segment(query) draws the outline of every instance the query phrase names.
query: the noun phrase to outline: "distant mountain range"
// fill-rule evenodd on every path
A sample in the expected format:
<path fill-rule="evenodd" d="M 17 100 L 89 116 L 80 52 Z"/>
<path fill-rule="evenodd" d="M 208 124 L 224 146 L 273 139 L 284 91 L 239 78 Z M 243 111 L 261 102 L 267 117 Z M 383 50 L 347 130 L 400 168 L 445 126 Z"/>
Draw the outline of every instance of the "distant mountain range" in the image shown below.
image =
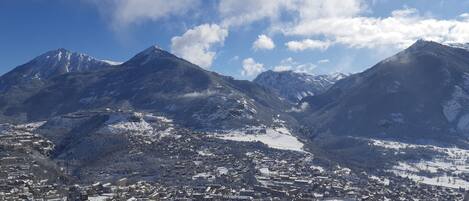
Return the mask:
<path fill-rule="evenodd" d="M 286 122 L 291 127 L 304 127 L 310 129 L 309 137 L 326 133 L 341 136 L 387 137 L 403 140 L 426 140 L 457 141 L 462 138 L 467 140 L 469 129 L 469 76 L 469 52 L 463 48 L 444 45 L 428 41 L 419 40 L 415 44 L 396 55 L 382 61 L 364 72 L 348 76 L 338 73 L 330 75 L 312 75 L 287 71 L 281 72 L 267 71 L 259 75 L 253 82 L 237 80 L 205 70 L 160 48 L 153 46 L 139 53 L 126 62 L 117 65 L 82 54 L 60 49 L 48 52 L 16 68 L 0 77 L 0 107 L 1 117 L 6 121 L 26 122 L 44 120 L 57 116 L 75 112 L 108 108 L 115 109 L 150 112 L 160 114 L 175 120 L 178 124 L 192 128 L 205 130 L 239 128 L 258 125 L 271 125 L 279 119 Z M 291 109 L 296 104 L 306 110 L 292 114 Z"/>
<path fill-rule="evenodd" d="M 343 78 L 347 77 L 347 75 L 340 73 L 335 73 L 328 75 L 314 75 L 303 73 L 299 73 L 291 71 L 284 71 L 278 72 L 269 70 L 258 75 L 253 81 L 258 84 L 271 89 L 278 95 L 284 99 L 292 103 L 298 103 L 302 99 L 307 96 L 311 96 L 319 94 L 324 92 L 331 87 L 334 83 Z"/>

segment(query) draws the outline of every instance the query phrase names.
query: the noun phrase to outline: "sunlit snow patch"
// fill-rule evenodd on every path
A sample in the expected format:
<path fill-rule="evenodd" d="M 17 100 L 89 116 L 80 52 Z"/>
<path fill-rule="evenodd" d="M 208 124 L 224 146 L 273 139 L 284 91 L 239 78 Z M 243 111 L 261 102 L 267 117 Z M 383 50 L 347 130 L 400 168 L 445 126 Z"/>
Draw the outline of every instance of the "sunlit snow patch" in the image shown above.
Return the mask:
<path fill-rule="evenodd" d="M 432 185 L 454 188 L 462 188 L 469 189 L 469 182 L 463 176 L 469 174 L 469 168 L 468 164 L 469 158 L 469 150 L 462 149 L 454 147 L 441 147 L 433 145 L 424 145 L 412 144 L 390 141 L 370 139 L 370 144 L 374 146 L 381 147 L 386 149 L 398 151 L 400 153 L 406 153 L 406 150 L 410 150 L 415 149 L 433 151 L 441 154 L 443 156 L 436 156 L 429 160 L 407 161 L 399 161 L 398 164 L 389 169 L 389 172 L 391 172 L 402 177 L 407 177 L 417 182 Z"/>
<path fill-rule="evenodd" d="M 214 136 L 220 139 L 236 141 L 245 142 L 254 142 L 258 141 L 267 145 L 272 148 L 284 150 L 290 150 L 295 151 L 304 152 L 303 148 L 304 144 L 298 140 L 295 136 L 293 136 L 287 128 L 283 127 L 279 127 L 277 128 L 252 128 L 236 130 L 232 130 L 222 134 L 220 134 Z"/>
<path fill-rule="evenodd" d="M 108 121 L 105 122 L 105 126 L 99 130 L 104 133 L 119 134 L 129 135 L 135 137 L 139 138 L 146 143 L 154 142 L 164 137 L 171 136 L 177 138 L 180 136 L 174 135 L 173 128 L 172 120 L 161 116 L 155 116 L 151 114 L 147 114 L 135 112 L 130 114 L 124 113 L 111 115 Z"/>

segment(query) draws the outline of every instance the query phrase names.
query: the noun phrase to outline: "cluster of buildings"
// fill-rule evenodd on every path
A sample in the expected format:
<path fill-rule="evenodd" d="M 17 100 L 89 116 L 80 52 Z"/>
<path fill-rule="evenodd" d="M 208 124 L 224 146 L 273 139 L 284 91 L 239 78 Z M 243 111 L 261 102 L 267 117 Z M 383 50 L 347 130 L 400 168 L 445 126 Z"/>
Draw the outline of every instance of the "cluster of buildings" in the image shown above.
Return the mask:
<path fill-rule="evenodd" d="M 333 164 L 325 164 L 321 161 L 317 161 L 312 154 L 305 152 L 275 150 L 257 142 L 230 142 L 214 138 L 202 133 L 192 133 L 174 138 L 164 138 L 151 144 L 143 143 L 138 146 L 143 150 L 147 149 L 153 153 L 157 153 L 162 162 L 158 172 L 148 175 L 144 172 L 104 181 L 99 180 L 92 183 L 82 183 L 66 168 L 47 158 L 54 145 L 49 141 L 24 129 L 13 129 L 3 126 L 0 135 L 0 200 L 259 200 L 266 199 L 289 200 L 330 200 L 334 199 L 349 200 L 464 200 L 465 189 L 457 189 L 418 184 L 409 179 L 396 176 L 392 174 L 378 176 L 363 172 L 358 172 Z"/>

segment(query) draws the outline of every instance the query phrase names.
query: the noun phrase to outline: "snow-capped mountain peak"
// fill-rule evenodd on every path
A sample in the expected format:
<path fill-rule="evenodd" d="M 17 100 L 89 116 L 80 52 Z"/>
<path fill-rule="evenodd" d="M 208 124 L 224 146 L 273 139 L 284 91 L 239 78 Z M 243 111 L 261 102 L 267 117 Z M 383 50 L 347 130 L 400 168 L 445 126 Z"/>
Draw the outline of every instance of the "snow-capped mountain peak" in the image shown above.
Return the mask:
<path fill-rule="evenodd" d="M 60 47 L 59 49 L 55 50 L 49 51 L 35 58 L 31 61 L 20 67 L 23 72 L 23 77 L 29 77 L 39 79 L 43 79 L 48 78 L 52 76 L 72 72 L 82 72 L 98 70 L 111 66 L 109 63 L 95 58 L 82 53 L 73 52 Z"/>
<path fill-rule="evenodd" d="M 341 73 L 335 73 L 328 75 L 313 75 L 305 73 L 301 73 L 290 71 L 274 72 L 276 71 L 267 71 L 260 74 L 254 81 L 258 84 L 271 89 L 275 92 L 281 97 L 293 103 L 296 103 L 306 96 L 309 96 L 324 92 L 337 81 L 346 77 L 346 75 Z"/>
<path fill-rule="evenodd" d="M 139 65 L 144 65 L 152 61 L 157 60 L 162 58 L 175 57 L 176 59 L 176 56 L 164 50 L 158 46 L 157 45 L 153 45 L 139 53 L 129 60 L 130 61 L 125 62 L 126 64 Z"/>

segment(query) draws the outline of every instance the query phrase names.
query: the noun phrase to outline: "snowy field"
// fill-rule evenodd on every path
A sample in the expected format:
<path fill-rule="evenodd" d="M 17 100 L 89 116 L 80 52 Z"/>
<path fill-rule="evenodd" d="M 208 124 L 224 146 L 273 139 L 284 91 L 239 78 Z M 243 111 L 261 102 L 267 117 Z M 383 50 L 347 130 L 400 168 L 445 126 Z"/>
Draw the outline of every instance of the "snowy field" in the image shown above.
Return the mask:
<path fill-rule="evenodd" d="M 236 141 L 245 142 L 259 142 L 263 143 L 272 148 L 277 149 L 304 152 L 303 148 L 304 144 L 295 137 L 291 133 L 287 128 L 283 127 L 272 128 L 268 127 L 269 128 L 250 128 L 237 130 L 233 130 L 225 132 L 221 134 L 216 134 L 215 137 L 220 139 Z"/>
<path fill-rule="evenodd" d="M 462 149 L 454 147 L 441 147 L 433 145 L 421 145 L 404 143 L 392 141 L 370 139 L 370 144 L 374 146 L 396 151 L 395 153 L 405 154 L 406 150 L 415 149 L 422 149 L 437 152 L 441 154 L 441 156 L 435 156 L 430 160 L 408 161 L 399 161 L 398 164 L 391 168 L 389 171 L 402 177 L 407 177 L 417 182 L 431 185 L 442 186 L 453 188 L 460 188 L 469 189 L 469 181 L 462 179 L 460 175 L 469 175 L 469 150 Z"/>
<path fill-rule="evenodd" d="M 144 142 L 148 144 L 159 140 L 162 138 L 171 136 L 177 138 L 181 136 L 174 135 L 174 126 L 172 120 L 162 116 L 156 116 L 152 114 L 147 114 L 135 112 L 131 114 L 124 113 L 120 114 L 113 114 L 105 124 L 105 125 L 100 131 L 104 133 L 115 134 L 121 134 L 130 135 L 134 137 L 137 137 Z"/>

